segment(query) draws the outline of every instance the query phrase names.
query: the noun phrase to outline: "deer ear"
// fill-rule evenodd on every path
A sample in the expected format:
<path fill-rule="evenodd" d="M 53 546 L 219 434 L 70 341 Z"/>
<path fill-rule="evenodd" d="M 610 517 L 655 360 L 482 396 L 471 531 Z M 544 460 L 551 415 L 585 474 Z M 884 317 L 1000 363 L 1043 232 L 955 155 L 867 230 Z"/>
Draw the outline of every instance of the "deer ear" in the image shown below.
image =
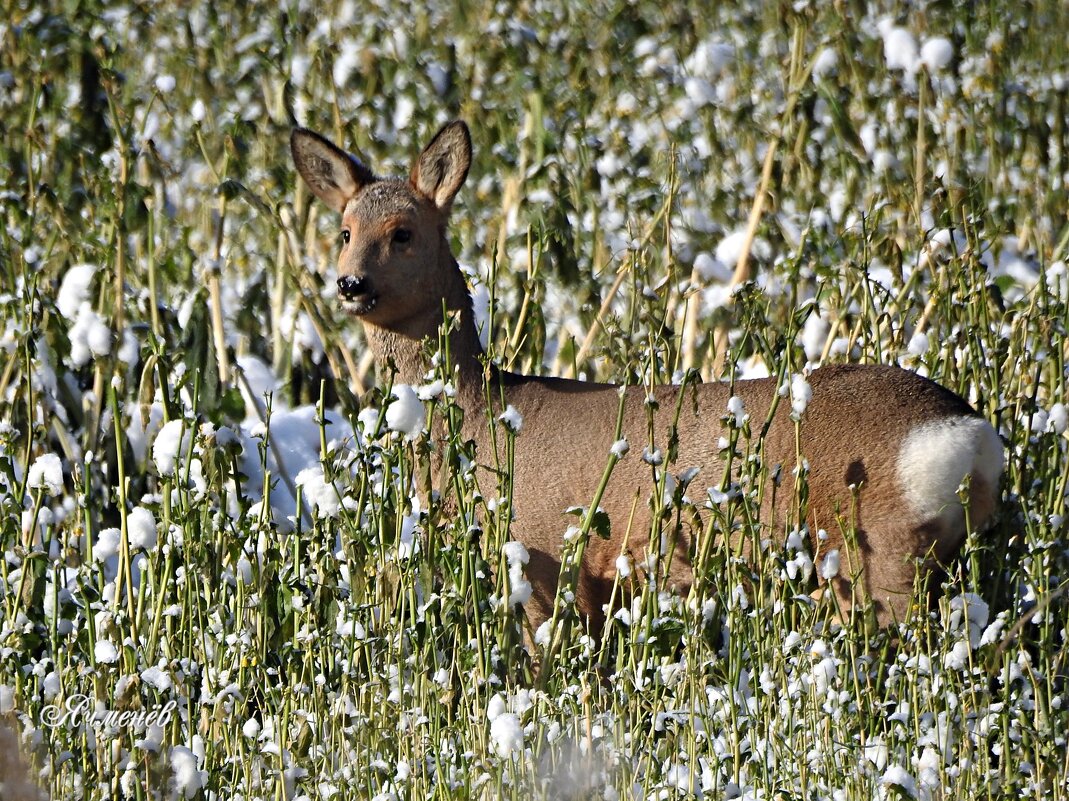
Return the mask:
<path fill-rule="evenodd" d="M 410 182 L 416 190 L 433 201 L 439 209 L 447 211 L 466 178 L 472 160 L 472 147 L 469 129 L 463 121 L 455 121 L 445 125 L 425 148 L 411 169 Z"/>
<path fill-rule="evenodd" d="M 307 129 L 297 128 L 292 132 L 290 142 L 293 159 L 298 171 L 311 190 L 318 198 L 337 211 L 342 212 L 347 202 L 362 188 L 376 179 L 368 168 L 325 138 Z"/>

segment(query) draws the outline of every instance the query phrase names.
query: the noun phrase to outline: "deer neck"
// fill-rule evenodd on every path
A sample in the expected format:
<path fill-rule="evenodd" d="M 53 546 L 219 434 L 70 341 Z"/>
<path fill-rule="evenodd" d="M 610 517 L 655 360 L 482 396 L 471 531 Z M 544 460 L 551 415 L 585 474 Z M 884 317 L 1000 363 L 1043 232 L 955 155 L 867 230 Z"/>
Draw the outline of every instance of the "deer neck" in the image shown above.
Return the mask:
<path fill-rule="evenodd" d="M 438 350 L 437 344 L 440 328 L 443 322 L 442 303 L 437 308 L 387 327 L 364 322 L 364 330 L 373 353 L 380 376 L 394 374 L 394 382 L 415 385 L 423 383 L 430 366 L 427 354 Z M 483 351 L 475 324 L 471 300 L 463 275 L 452 256 L 448 256 L 451 266 L 445 271 L 449 278 L 443 297 L 445 310 L 451 319 L 447 325 L 448 356 L 456 374 L 458 392 L 463 396 L 481 397 L 483 381 Z"/>

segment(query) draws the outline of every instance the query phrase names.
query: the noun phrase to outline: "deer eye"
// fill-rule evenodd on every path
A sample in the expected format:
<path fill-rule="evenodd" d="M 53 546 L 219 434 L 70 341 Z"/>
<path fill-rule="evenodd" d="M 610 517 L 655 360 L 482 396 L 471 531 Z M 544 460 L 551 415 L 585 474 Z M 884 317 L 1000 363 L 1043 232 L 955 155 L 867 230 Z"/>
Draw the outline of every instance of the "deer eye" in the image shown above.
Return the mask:
<path fill-rule="evenodd" d="M 350 244 L 351 235 L 351 231 L 347 229 L 343 229 L 340 234 L 340 237 L 344 245 Z"/>
<path fill-rule="evenodd" d="M 411 238 L 411 230 L 404 228 L 399 228 L 394 231 L 393 238 L 394 243 L 403 244 L 410 242 Z"/>

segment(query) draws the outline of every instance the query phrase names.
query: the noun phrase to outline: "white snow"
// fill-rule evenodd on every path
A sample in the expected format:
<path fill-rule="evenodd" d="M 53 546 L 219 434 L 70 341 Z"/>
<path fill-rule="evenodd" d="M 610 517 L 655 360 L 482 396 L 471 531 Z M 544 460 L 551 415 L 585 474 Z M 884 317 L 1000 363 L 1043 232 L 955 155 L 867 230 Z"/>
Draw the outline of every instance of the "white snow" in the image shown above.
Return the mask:
<path fill-rule="evenodd" d="M 690 75 L 712 81 L 719 77 L 734 58 L 735 52 L 734 46 L 716 37 L 712 37 L 698 44 L 690 56 L 685 59 L 684 66 Z"/>
<path fill-rule="evenodd" d="M 165 692 L 171 689 L 173 683 L 169 674 L 160 667 L 154 666 L 142 671 L 140 675 L 143 682 L 153 687 L 161 692 Z"/>
<path fill-rule="evenodd" d="M 175 419 L 164 424 L 156 435 L 152 449 L 152 456 L 160 475 L 167 476 L 174 474 L 176 460 L 182 445 L 188 434 L 184 436 L 185 422 L 180 419 Z"/>
<path fill-rule="evenodd" d="M 915 72 L 919 63 L 919 56 L 916 40 L 912 33 L 904 28 L 893 25 L 888 18 L 880 21 L 879 28 L 883 39 L 885 60 L 888 69 L 911 73 Z"/>
<path fill-rule="evenodd" d="M 730 281 L 733 273 L 731 267 L 724 263 L 707 252 L 699 252 L 694 260 L 694 268 L 702 280 L 709 282 L 725 283 Z"/>
<path fill-rule="evenodd" d="M 345 46 L 341 46 L 336 49 L 337 56 L 333 59 L 333 78 L 336 86 L 343 87 L 348 83 L 350 77 L 358 71 L 362 49 L 356 42 L 350 41 Z"/>
<path fill-rule="evenodd" d="M 245 400 L 247 413 L 251 416 L 256 415 L 258 409 L 263 407 L 265 395 L 274 395 L 278 388 L 278 380 L 270 366 L 261 359 L 253 355 L 246 354 L 238 357 L 236 361 L 244 376 L 245 381 L 239 381 L 238 386 Z"/>
<path fill-rule="evenodd" d="M 137 550 L 151 551 L 155 549 L 157 540 L 157 527 L 155 519 L 150 511 L 138 505 L 127 516 L 128 541 L 131 548 Z"/>
<path fill-rule="evenodd" d="M 968 641 L 958 641 L 953 646 L 949 652 L 943 657 L 943 666 L 950 670 L 964 670 L 969 665 L 969 655 L 971 651 Z"/>
<path fill-rule="evenodd" d="M 508 404 L 505 411 L 497 418 L 503 425 L 514 433 L 519 433 L 523 424 L 523 420 L 522 416 L 519 412 L 512 404 Z"/>
<path fill-rule="evenodd" d="M 795 416 L 800 417 L 805 411 L 812 397 L 812 390 L 811 386 L 802 374 L 794 374 L 791 379 L 790 386 L 790 392 L 792 411 Z"/>
<path fill-rule="evenodd" d="M 524 736 L 523 729 L 518 716 L 512 713 L 502 713 L 495 717 L 491 723 L 490 732 L 491 743 L 494 751 L 500 758 L 508 758 L 522 751 L 524 744 Z"/>
<path fill-rule="evenodd" d="M 68 332 L 70 343 L 70 361 L 73 366 L 78 367 L 87 364 L 92 356 L 106 356 L 110 351 L 113 335 L 101 316 L 92 310 L 88 302 L 83 302 L 78 309 L 74 324 Z"/>
<path fill-rule="evenodd" d="M 954 55 L 953 45 L 946 37 L 932 37 L 925 41 L 920 51 L 920 62 L 932 72 L 940 70 L 949 65 Z"/>
<path fill-rule="evenodd" d="M 741 397 L 732 395 L 727 402 L 727 411 L 734 419 L 734 425 L 741 428 L 746 421 L 747 417 L 745 410 L 744 403 Z"/>
<path fill-rule="evenodd" d="M 1060 435 L 1064 434 L 1069 426 L 1069 415 L 1065 404 L 1060 402 L 1052 405 L 1048 413 L 1046 430 L 1054 433 Z"/>
<path fill-rule="evenodd" d="M 407 439 L 412 440 L 417 439 L 424 429 L 425 413 L 424 404 L 420 401 L 416 392 L 412 387 L 406 384 L 397 384 L 392 387 L 391 400 L 386 408 L 385 416 L 387 427 L 391 430 L 403 434 Z"/>
<path fill-rule="evenodd" d="M 907 352 L 911 357 L 919 358 L 925 355 L 929 349 L 929 338 L 926 332 L 915 332 L 909 341 L 907 348 Z"/>
<path fill-rule="evenodd" d="M 814 312 L 807 317 L 800 335 L 803 349 L 808 361 L 815 364 L 821 359 L 831 327 L 830 323 L 818 314 Z"/>
<path fill-rule="evenodd" d="M 170 753 L 170 760 L 172 771 L 172 787 L 176 798 L 190 798 L 197 794 L 205 785 L 207 777 L 206 772 L 199 770 L 197 757 L 191 749 L 183 746 L 174 746 Z"/>
<path fill-rule="evenodd" d="M 828 580 L 838 575 L 840 568 L 840 553 L 838 549 L 834 549 L 827 552 L 821 561 L 820 568 L 820 574 L 823 579 Z"/>
<path fill-rule="evenodd" d="M 83 263 L 69 267 L 65 274 L 56 297 L 56 305 L 60 313 L 69 321 L 73 322 L 78 314 L 81 305 L 89 300 L 91 283 L 97 269 L 95 265 Z"/>
<path fill-rule="evenodd" d="M 917 789 L 915 780 L 902 765 L 895 764 L 888 767 L 880 779 L 881 784 L 885 787 L 896 787 L 905 794 L 913 798 L 917 798 Z"/>
<path fill-rule="evenodd" d="M 532 587 L 524 574 L 524 567 L 529 561 L 529 554 L 525 546 L 521 542 L 511 541 L 504 545 L 502 550 L 508 566 L 510 595 L 507 602 L 510 607 L 516 604 L 524 605 L 530 600 L 532 593 Z"/>
<path fill-rule="evenodd" d="M 62 465 L 59 457 L 54 454 L 49 453 L 42 455 L 36 459 L 29 469 L 27 477 L 27 488 L 32 489 L 43 489 L 51 495 L 57 495 L 63 490 L 63 478 Z"/>
<path fill-rule="evenodd" d="M 300 471 L 295 478 L 295 485 L 301 489 L 304 503 L 316 510 L 317 516 L 321 519 L 336 517 L 340 513 L 341 505 L 339 494 L 333 483 L 326 481 L 322 465 L 314 465 Z"/>
<path fill-rule="evenodd" d="M 737 263 L 741 255 L 745 242 L 747 233 L 747 229 L 743 227 L 725 236 L 718 244 L 715 250 L 715 260 L 724 265 L 732 266 Z"/>
<path fill-rule="evenodd" d="M 15 689 L 12 685 L 0 685 L 0 715 L 6 715 L 10 713 L 14 710 Z"/>
<path fill-rule="evenodd" d="M 100 531 L 97 535 L 92 548 L 92 556 L 95 561 L 102 563 L 117 555 L 119 550 L 121 539 L 121 531 L 117 528 L 108 528 Z"/>
<path fill-rule="evenodd" d="M 111 642 L 107 640 L 100 640 L 95 643 L 94 650 L 94 655 L 97 662 L 107 664 L 111 664 L 117 662 L 119 657 L 118 651 L 115 645 Z"/>
<path fill-rule="evenodd" d="M 833 76 L 838 70 L 838 65 L 839 61 L 837 51 L 831 47 L 824 47 L 813 62 L 812 73 L 815 78 L 822 78 Z"/>

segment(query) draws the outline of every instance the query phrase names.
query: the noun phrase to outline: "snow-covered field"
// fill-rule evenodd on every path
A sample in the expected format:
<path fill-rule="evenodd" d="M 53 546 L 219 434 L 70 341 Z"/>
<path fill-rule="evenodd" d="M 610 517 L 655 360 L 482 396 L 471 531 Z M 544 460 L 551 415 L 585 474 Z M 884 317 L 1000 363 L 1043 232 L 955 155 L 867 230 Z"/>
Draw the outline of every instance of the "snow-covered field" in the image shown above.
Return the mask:
<path fill-rule="evenodd" d="M 1066 543 L 1069 253 L 1069 6 L 1059 0 L 1019 3 L 654 3 L 328 3 L 51 3 L 11 0 L 0 20 L 0 724 L 16 732 L 35 780 L 55 799 L 670 799 L 1069 798 L 1069 547 Z M 688 599 L 662 593 L 628 557 L 618 560 L 620 608 L 600 640 L 574 627 L 558 659 L 536 676 L 519 635 L 527 553 L 509 541 L 503 500 L 460 475 L 451 484 L 456 515 L 422 507 L 411 487 L 427 458 L 424 420 L 449 401 L 442 382 L 393 388 L 372 369 L 358 328 L 335 304 L 335 220 L 297 184 L 286 143 L 294 120 L 346 144 L 381 172 L 400 172 L 441 123 L 460 116 L 472 126 L 476 161 L 453 214 L 453 247 L 468 273 L 485 340 L 498 361 L 524 371 L 607 380 L 679 381 L 684 373 L 795 376 L 823 362 L 901 363 L 965 395 L 999 430 L 1008 451 L 999 522 L 968 541 L 937 611 L 881 632 L 862 614 L 845 626 L 809 596 L 818 566 L 786 529 L 753 565 L 718 544 Z M 670 514 L 733 515 L 735 501 L 683 482 Z M 17 786 L 0 772 L 0 799 Z"/>

